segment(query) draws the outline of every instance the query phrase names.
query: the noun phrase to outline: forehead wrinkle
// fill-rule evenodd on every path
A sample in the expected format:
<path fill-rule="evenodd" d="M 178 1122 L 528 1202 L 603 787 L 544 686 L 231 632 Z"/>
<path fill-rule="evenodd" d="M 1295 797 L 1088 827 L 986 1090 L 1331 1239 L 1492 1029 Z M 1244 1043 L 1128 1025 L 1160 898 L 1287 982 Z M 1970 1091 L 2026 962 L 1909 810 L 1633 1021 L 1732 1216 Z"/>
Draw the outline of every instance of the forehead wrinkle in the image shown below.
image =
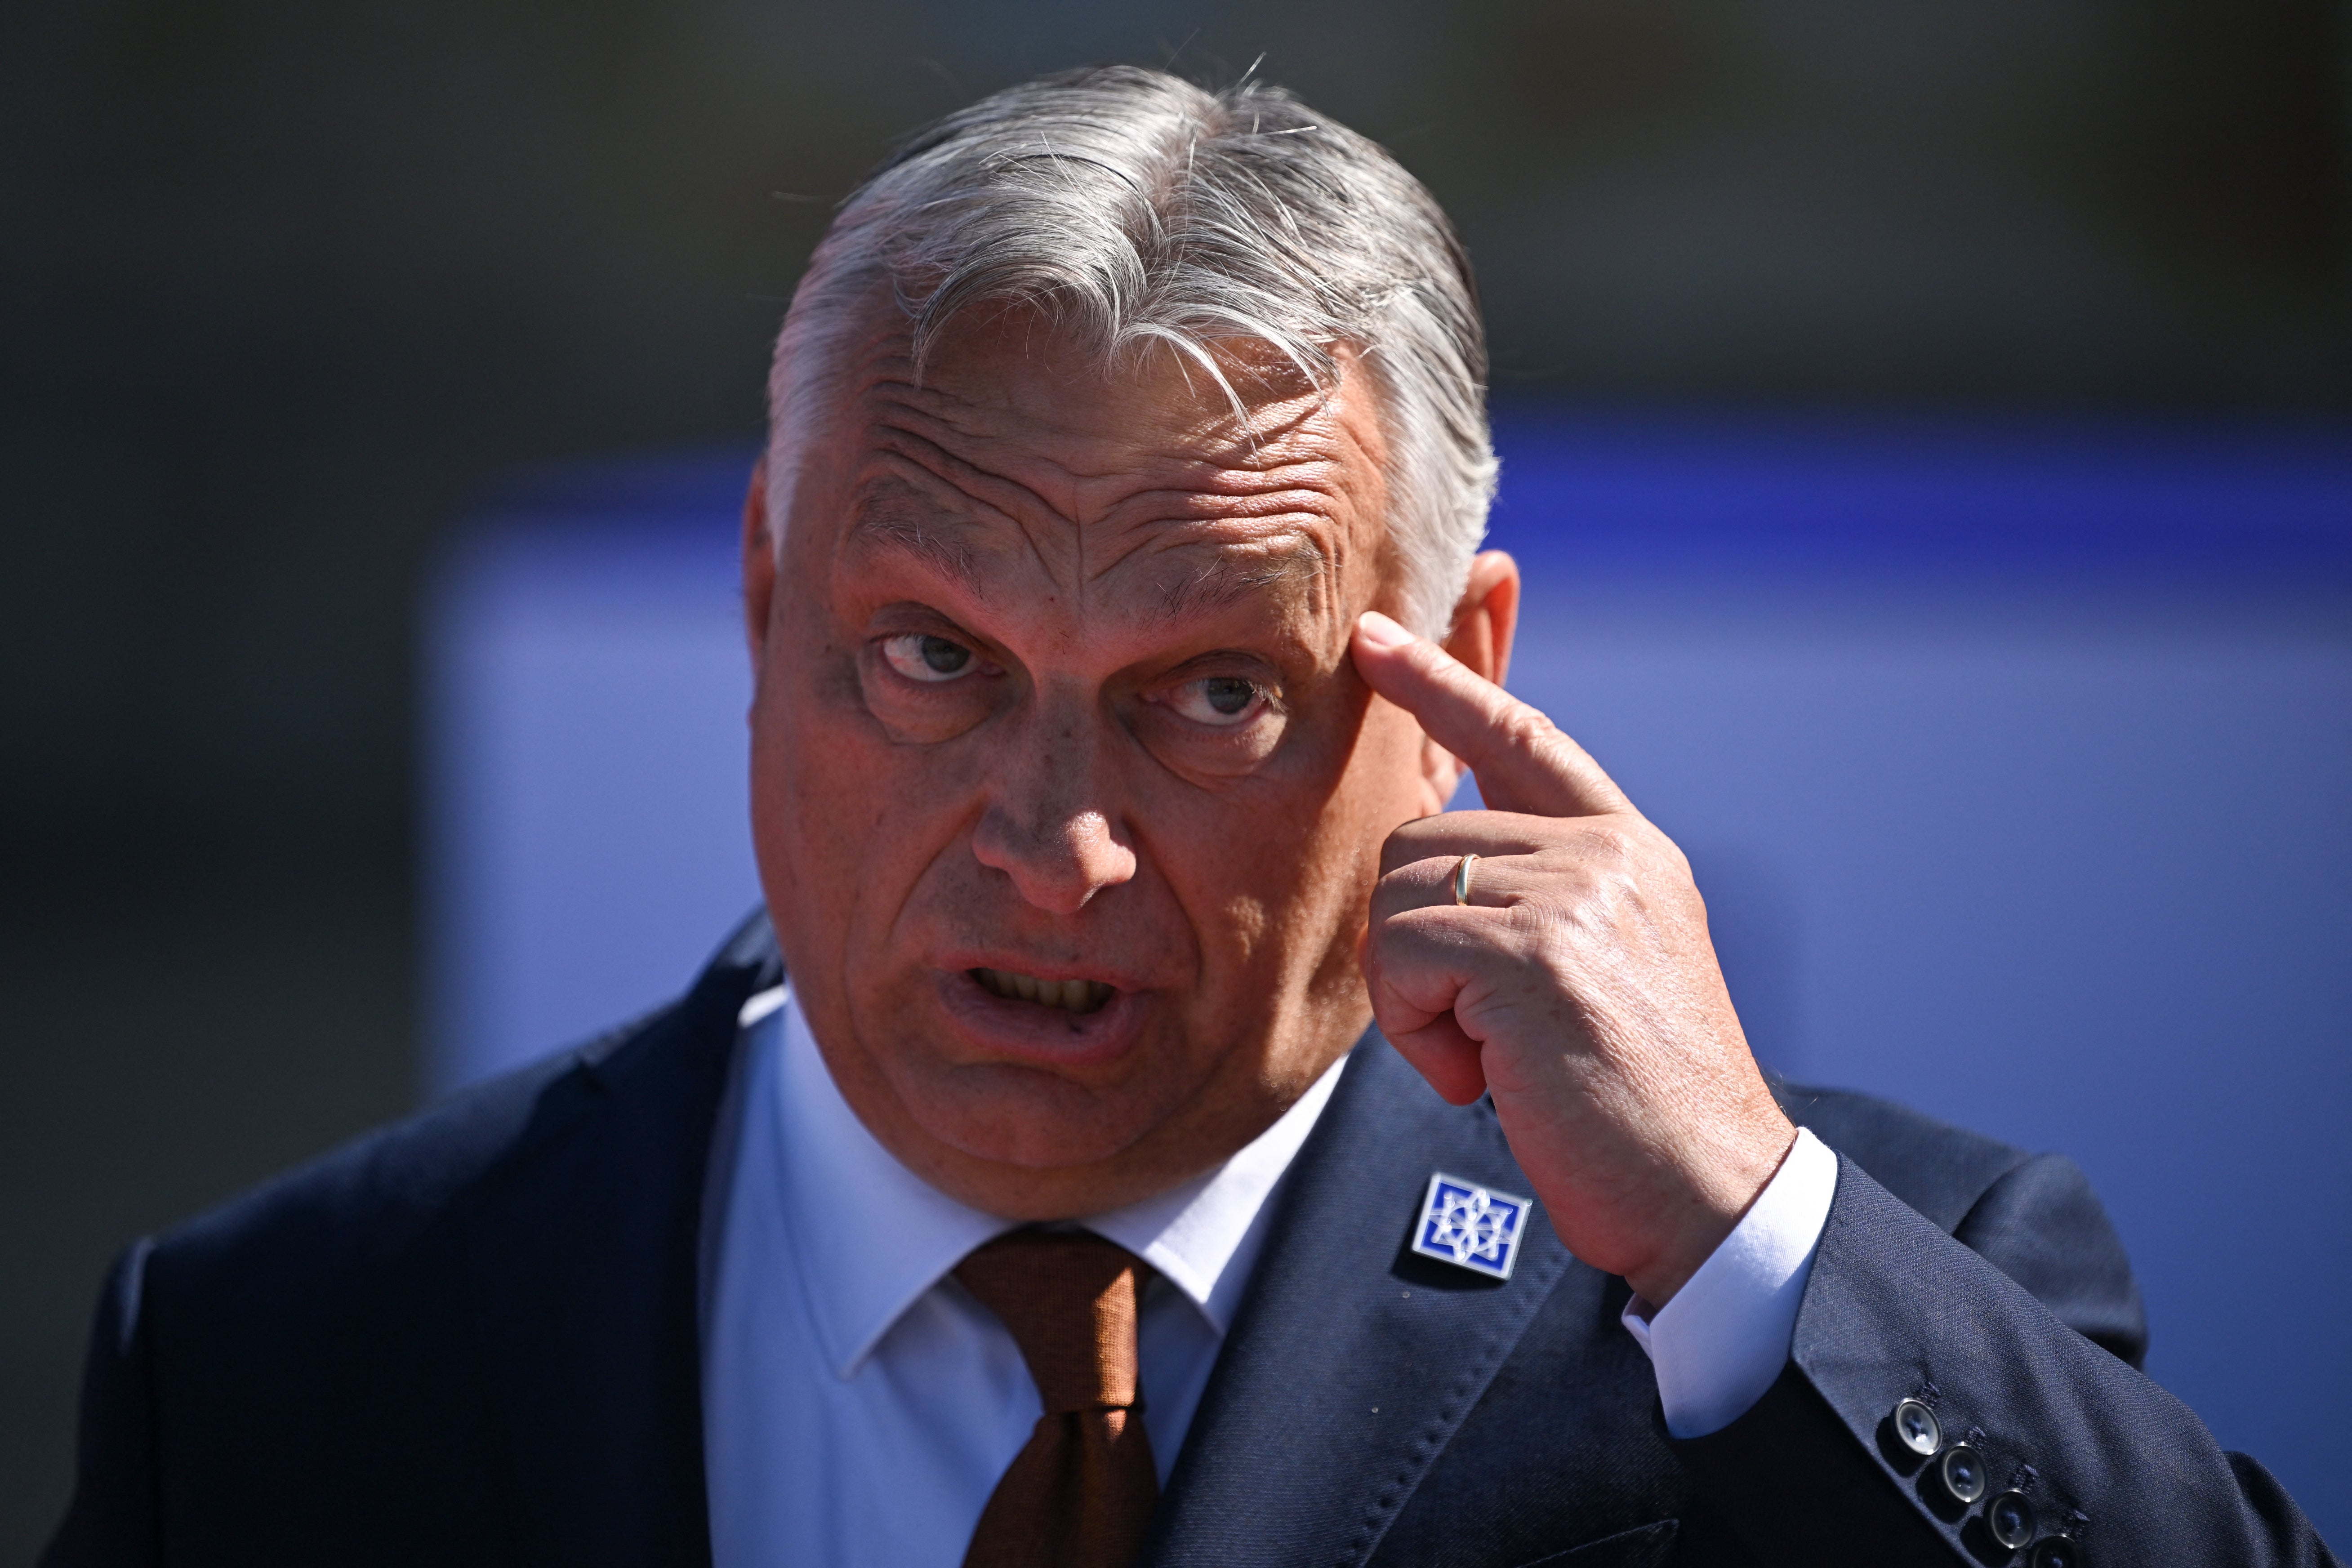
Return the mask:
<path fill-rule="evenodd" d="M 1132 584 L 1126 592 L 1147 624 L 1162 625 L 1192 616 L 1228 609 L 1252 597 L 1269 595 L 1290 584 L 1318 584 L 1315 598 L 1326 598 L 1333 558 L 1309 529 L 1294 524 L 1237 531 L 1229 528 L 1202 529 L 1179 523 L 1172 528 L 1102 531 L 1115 547 L 1090 573 L 1094 585 L 1115 589 L 1117 577 Z"/>
<path fill-rule="evenodd" d="M 877 452 L 895 458 L 923 471 L 929 478 L 995 513 L 1025 527 L 1024 514 L 1041 514 L 1065 521 L 1063 510 L 1028 484 L 972 462 L 924 433 L 885 420 L 876 425 Z"/>
<path fill-rule="evenodd" d="M 1307 517 L 1336 528 L 1336 513 L 1344 503 L 1335 489 L 1296 485 L 1247 490 L 1215 491 L 1162 488 L 1137 491 L 1107 507 L 1104 520 L 1117 527 L 1158 523 L 1213 525 L 1239 539 L 1267 537 L 1285 531 L 1307 532 L 1291 521 Z"/>
<path fill-rule="evenodd" d="M 1323 411 L 1319 401 L 1287 410 L 1273 424 L 1241 426 L 1222 408 L 1153 427 L 1145 440 L 1130 428 L 1113 436 L 1054 421 L 1037 408 L 1003 406 L 964 397 L 935 384 L 908 382 L 893 366 L 878 367 L 861 389 L 877 405 L 870 416 L 878 424 L 972 464 L 972 450 L 1011 443 L 1021 459 L 1043 471 L 1018 481 L 1003 471 L 988 470 L 1004 483 L 1021 485 L 1066 521 L 1084 521 L 1140 494 L 1133 488 L 1147 476 L 1152 491 L 1239 497 L 1286 489 L 1328 494 L 1336 490 L 1345 437 L 1316 416 Z M 1048 499 L 1039 488 L 1046 482 L 1060 499 Z"/>
<path fill-rule="evenodd" d="M 867 477 L 859 486 L 851 508 L 852 519 L 845 544 L 851 549 L 882 547 L 903 552 L 959 584 L 976 599 L 985 599 L 977 557 L 969 539 L 978 525 L 958 509 L 940 509 L 903 474 L 886 466 L 882 472 Z"/>
<path fill-rule="evenodd" d="M 1157 442 L 1131 441 L 1131 449 L 1096 466 L 1072 462 L 1062 465 L 1077 482 L 1092 483 L 1126 477 L 1146 463 L 1167 477 L 1167 483 L 1220 493 L 1247 494 L 1271 484 L 1296 482 L 1284 476 L 1332 469 L 1339 458 L 1339 442 L 1329 433 L 1313 429 L 1290 433 L 1285 439 L 1244 443 L 1213 438 L 1205 431 L 1181 426 L 1161 429 Z"/>
<path fill-rule="evenodd" d="M 908 445 L 910 456 L 937 468 L 949 482 L 961 485 L 967 479 L 998 491 L 988 498 L 1009 516 L 1017 516 L 1022 509 L 1009 497 L 1013 492 L 1047 514 L 1069 522 L 1076 521 L 1077 488 L 1087 477 L 1048 453 L 1040 439 L 1070 435 L 1043 421 L 1035 410 L 1011 411 L 992 408 L 929 385 L 917 385 L 883 376 L 867 388 L 877 401 L 868 416 L 876 432 Z M 1036 484 L 981 465 L 982 453 L 1007 447 L 1046 471 L 1068 497 L 1059 503 L 1041 491 Z"/>
<path fill-rule="evenodd" d="M 1253 406 L 1246 420 L 1237 420 L 1222 400 L 1190 411 L 1155 406 L 1143 420 L 1100 420 L 1108 406 L 1090 405 L 1097 417 L 1058 418 L 1052 400 L 978 396 L 956 389 L 953 376 L 918 379 L 900 350 L 866 362 L 856 393 L 870 418 L 972 461 L 982 450 L 1010 442 L 1022 458 L 1049 471 L 1052 489 L 1070 489 L 1069 500 L 1053 510 L 1076 521 L 1093 510 L 1081 501 L 1080 491 L 1129 484 L 1148 473 L 1160 488 L 1186 488 L 1214 494 L 1254 494 L 1271 487 L 1328 490 L 1350 445 L 1349 435 L 1323 394 L 1278 396 Z"/>
<path fill-rule="evenodd" d="M 999 520 L 1019 529 L 1033 556 L 1047 564 L 1031 516 L 1065 526 L 1075 609 L 1084 614 L 1118 568 L 1139 551 L 1213 549 L 1214 557 L 1145 590 L 1154 603 L 1148 618 L 1160 625 L 1193 614 L 1225 608 L 1295 578 L 1310 580 L 1327 571 L 1330 554 L 1296 521 L 1302 512 L 1321 521 L 1329 499 L 1318 489 L 1255 488 L 1219 494 L 1161 487 L 1135 492 L 1090 526 L 1063 516 L 1030 486 L 981 470 L 919 433 L 887 426 L 891 440 L 879 454 L 887 468 L 910 467 L 915 472 L 899 479 L 908 490 L 943 489 L 957 505 L 928 521 L 918 507 L 886 504 L 868 509 L 856 521 L 860 534 L 898 545 L 948 573 L 981 597 L 979 563 L 967 539 Z M 973 494 L 993 478 L 993 498 Z M 1226 546 L 1200 538 L 1203 525 Z M 1143 512 L 1131 523 L 1116 514 Z"/>
<path fill-rule="evenodd" d="M 1066 468 L 1101 511 L 1165 501 L 1178 510 L 1173 514 L 1202 516 L 1261 514 L 1286 507 L 1309 510 L 1334 502 L 1345 486 L 1346 465 L 1342 443 L 1306 432 L 1281 452 L 1265 446 L 1210 451 L 1165 447 L 1096 471 Z"/>
<path fill-rule="evenodd" d="M 895 547 L 980 596 L 982 581 L 997 585 L 1011 533 L 1019 532 L 1028 558 L 1064 585 L 1066 608 L 1082 620 L 1106 613 L 1154 624 L 1230 609 L 1255 595 L 1273 595 L 1320 620 L 1341 595 L 1336 580 L 1355 542 L 1348 523 L 1354 446 L 1323 398 L 1276 399 L 1255 408 L 1251 426 L 1236 426 L 1227 414 L 1174 422 L 1054 418 L 1055 403 L 1029 404 L 961 391 L 950 377 L 916 381 L 903 354 L 885 352 L 866 360 L 855 394 L 871 466 L 900 472 L 906 493 L 896 504 L 878 488 L 856 530 L 862 538 Z M 1167 566 L 1130 572 L 1138 553 L 1174 552 Z"/>
<path fill-rule="evenodd" d="M 1047 500 L 1028 485 L 977 466 L 919 432 L 886 423 L 879 425 L 875 458 L 887 468 L 901 469 L 919 487 L 943 489 L 962 504 L 954 509 L 965 537 L 990 532 L 989 522 L 1000 521 L 1017 533 L 1029 555 L 1050 575 L 1054 574 L 1054 552 L 1045 540 L 1059 523 L 1076 535 L 1083 531 Z"/>

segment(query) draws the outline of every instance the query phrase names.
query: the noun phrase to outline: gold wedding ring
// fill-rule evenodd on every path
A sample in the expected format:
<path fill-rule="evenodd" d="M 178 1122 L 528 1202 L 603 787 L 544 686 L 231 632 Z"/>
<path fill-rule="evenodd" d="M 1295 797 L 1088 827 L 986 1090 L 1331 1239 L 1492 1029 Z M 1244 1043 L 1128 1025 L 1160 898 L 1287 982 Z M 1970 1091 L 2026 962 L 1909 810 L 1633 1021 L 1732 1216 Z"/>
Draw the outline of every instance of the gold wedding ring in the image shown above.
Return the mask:
<path fill-rule="evenodd" d="M 1475 854 L 1465 854 L 1460 859 L 1453 881 L 1454 903 L 1458 906 L 1468 905 L 1473 868 L 1479 857 Z"/>

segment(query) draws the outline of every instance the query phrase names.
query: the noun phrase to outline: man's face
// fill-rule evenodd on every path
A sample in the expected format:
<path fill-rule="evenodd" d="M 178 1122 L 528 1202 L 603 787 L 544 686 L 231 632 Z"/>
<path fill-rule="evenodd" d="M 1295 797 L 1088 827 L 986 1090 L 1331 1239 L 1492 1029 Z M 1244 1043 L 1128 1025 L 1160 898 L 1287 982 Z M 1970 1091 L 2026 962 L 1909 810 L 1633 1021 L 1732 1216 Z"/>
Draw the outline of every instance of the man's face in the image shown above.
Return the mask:
<path fill-rule="evenodd" d="M 1253 416 L 1246 431 L 1209 378 L 1164 353 L 1106 374 L 1024 317 L 964 328 L 940 347 L 918 386 L 901 331 L 878 324 L 857 347 L 830 426 L 809 434 L 778 562 L 757 479 L 747 517 L 744 571 L 758 686 L 752 710 L 754 831 L 764 883 L 796 994 L 846 1100 L 886 1147 L 943 1191 L 1012 1218 L 1066 1217 L 1130 1203 L 1211 1166 L 1263 1130 L 1358 1037 L 1370 1016 L 1355 955 L 1381 839 L 1401 822 L 1440 808 L 1450 776 L 1402 710 L 1372 700 L 1347 655 L 1357 614 L 1398 607 L 1383 526 L 1382 437 L 1360 374 L 1326 399 L 1291 374 L 1230 366 Z"/>

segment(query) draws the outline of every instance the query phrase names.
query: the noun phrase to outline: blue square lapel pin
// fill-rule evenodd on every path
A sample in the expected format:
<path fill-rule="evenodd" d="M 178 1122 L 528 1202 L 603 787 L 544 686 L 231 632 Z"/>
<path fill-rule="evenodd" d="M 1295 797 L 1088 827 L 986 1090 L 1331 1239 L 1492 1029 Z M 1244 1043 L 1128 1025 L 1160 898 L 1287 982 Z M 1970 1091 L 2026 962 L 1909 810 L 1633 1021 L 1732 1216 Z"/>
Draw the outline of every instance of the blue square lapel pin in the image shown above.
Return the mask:
<path fill-rule="evenodd" d="M 1516 1264 L 1532 1201 L 1441 1173 L 1433 1174 L 1414 1231 L 1411 1251 L 1499 1280 L 1508 1279 Z"/>

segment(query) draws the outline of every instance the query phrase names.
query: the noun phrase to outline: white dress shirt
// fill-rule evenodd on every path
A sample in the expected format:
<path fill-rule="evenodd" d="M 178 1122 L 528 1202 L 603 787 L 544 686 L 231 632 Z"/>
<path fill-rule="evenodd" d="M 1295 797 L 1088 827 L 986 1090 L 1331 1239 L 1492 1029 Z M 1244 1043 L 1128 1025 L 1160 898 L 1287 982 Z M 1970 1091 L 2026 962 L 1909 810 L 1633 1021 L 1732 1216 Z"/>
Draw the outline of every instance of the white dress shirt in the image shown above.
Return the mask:
<path fill-rule="evenodd" d="M 1014 1226 L 948 1198 L 910 1173 L 873 1138 L 839 1094 L 798 1008 L 781 987 L 745 1005 L 743 1046 L 719 1118 L 702 1242 L 701 1337 L 706 1468 L 715 1568 L 810 1564 L 958 1564 L 987 1499 L 1042 1413 L 1038 1394 L 1010 1334 L 950 1275 L 964 1254 Z M 1147 1428 L 1164 1484 L 1263 1242 L 1266 1201 L 1320 1115 L 1346 1064 L 1342 1058 L 1266 1131 L 1213 1172 L 1144 1202 L 1085 1222 L 1153 1266 L 1140 1307 L 1139 1359 Z M 1654 1358 L 1673 1429 L 1752 1404 L 1785 1362 L 1826 1198 L 1792 1269 L 1788 1254 L 1814 1200 L 1775 1201 L 1800 1165 L 1794 1152 L 1741 1226 L 1662 1312 L 1626 1321 Z"/>
<path fill-rule="evenodd" d="M 1801 1128 L 1780 1169 L 1730 1235 L 1662 1310 L 1635 1296 L 1621 1319 L 1651 1358 L 1667 1427 L 1675 1437 L 1695 1437 L 1721 1429 L 1749 1409 L 1775 1381 L 1790 1357 L 1797 1318 L 1815 1253 L 1835 1194 L 1838 1158 L 1808 1130 Z"/>

